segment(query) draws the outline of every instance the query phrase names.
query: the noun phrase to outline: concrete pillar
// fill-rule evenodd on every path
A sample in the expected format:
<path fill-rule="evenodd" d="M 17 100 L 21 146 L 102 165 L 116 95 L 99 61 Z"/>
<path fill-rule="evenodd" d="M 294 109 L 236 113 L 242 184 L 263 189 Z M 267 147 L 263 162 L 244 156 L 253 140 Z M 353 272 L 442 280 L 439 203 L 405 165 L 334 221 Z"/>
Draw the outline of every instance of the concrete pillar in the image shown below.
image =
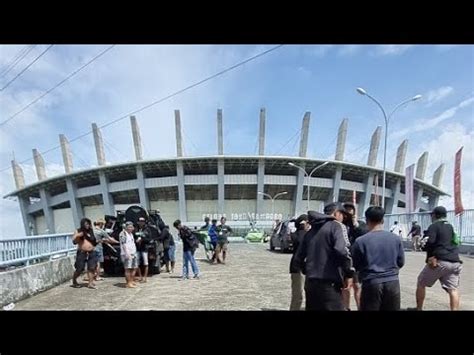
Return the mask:
<path fill-rule="evenodd" d="M 177 161 L 177 173 L 178 193 L 178 197 L 179 217 L 182 222 L 187 222 L 186 196 L 185 195 L 184 172 L 183 164 L 182 161 Z"/>
<path fill-rule="evenodd" d="M 395 165 L 394 170 L 396 172 L 403 173 L 404 171 L 406 155 L 407 153 L 408 141 L 406 138 L 400 145 L 398 148 L 397 152 Z"/>
<path fill-rule="evenodd" d="M 346 140 L 347 134 L 348 120 L 346 117 L 341 123 L 338 132 L 336 151 L 335 156 L 335 160 L 340 160 L 340 161 L 344 160 L 344 155 Z"/>
<path fill-rule="evenodd" d="M 47 178 L 45 169 L 45 165 L 44 160 L 42 156 L 37 149 L 33 149 L 33 154 L 35 166 L 37 174 L 38 180 L 43 180 Z"/>
<path fill-rule="evenodd" d="M 138 163 L 137 168 L 137 180 L 139 196 L 141 206 L 147 210 L 151 209 L 150 208 L 150 203 L 149 199 L 148 194 L 145 187 L 145 179 L 142 165 Z"/>
<path fill-rule="evenodd" d="M 260 108 L 259 133 L 259 156 L 263 156 L 265 149 L 265 129 L 266 113 L 265 108 Z M 257 180 L 257 192 L 264 192 L 264 183 L 265 167 L 265 163 L 264 159 L 259 159 L 258 165 Z M 263 213 L 264 196 L 257 193 L 256 197 L 257 205 L 257 209 L 256 213 L 259 215 Z"/>
<path fill-rule="evenodd" d="M 415 211 L 418 213 L 423 206 L 423 202 L 421 200 L 424 191 L 423 187 L 420 186 L 415 188 L 415 193 L 414 191 L 415 199 Z"/>
<path fill-rule="evenodd" d="M 293 215 L 298 215 L 302 213 L 306 213 L 307 205 L 303 204 L 304 203 L 303 198 L 304 183 L 304 179 L 305 175 L 301 169 L 298 169 L 297 182 L 294 198 L 294 206 Z M 304 169 L 305 165 L 306 164 L 300 164 Z"/>
<path fill-rule="evenodd" d="M 398 178 L 395 184 L 393 188 L 392 186 L 392 197 L 387 199 L 385 207 L 386 213 L 389 214 L 397 213 L 398 209 L 398 201 L 400 200 L 401 194 L 401 180 L 402 179 Z"/>
<path fill-rule="evenodd" d="M 371 141 L 368 159 L 367 164 L 369 166 L 376 166 L 378 153 L 381 137 L 381 130 L 382 130 L 381 126 L 378 126 L 374 132 L 372 136 Z"/>
<path fill-rule="evenodd" d="M 339 192 L 341 183 L 342 173 L 342 166 L 337 166 L 335 173 L 333 177 L 333 187 L 332 196 L 331 196 L 329 201 L 327 201 L 328 203 L 333 202 L 337 202 L 339 199 Z"/>
<path fill-rule="evenodd" d="M 369 172 L 369 174 L 365 177 L 364 182 L 365 187 L 362 196 L 360 203 L 362 210 L 358 212 L 358 216 L 362 216 L 365 211 L 370 205 L 371 201 L 371 197 L 374 191 L 373 181 L 375 176 L 375 172 Z"/>
<path fill-rule="evenodd" d="M 310 118 L 310 112 L 306 112 L 303 119 L 302 125 L 302 129 L 300 143 L 299 156 L 302 157 L 306 157 L 307 153 L 307 147 L 309 130 Z"/>
<path fill-rule="evenodd" d="M 69 201 L 75 227 L 75 228 L 79 228 L 80 224 L 80 220 L 84 217 L 82 206 L 80 201 L 77 197 L 77 187 L 75 183 L 73 182 L 71 178 L 67 178 L 66 181 L 67 188 Z"/>
<path fill-rule="evenodd" d="M 432 210 L 439 205 L 439 196 L 437 195 L 435 196 L 431 196 L 429 200 L 429 209 Z"/>
<path fill-rule="evenodd" d="M 92 127 L 95 146 L 97 158 L 97 162 L 99 166 L 103 166 L 106 165 L 106 161 L 105 156 L 103 142 L 102 138 L 101 133 L 96 123 L 92 123 Z"/>
<path fill-rule="evenodd" d="M 178 110 L 174 110 L 175 116 L 175 124 L 176 140 L 177 154 L 178 158 L 183 156 L 182 143 L 181 124 L 180 115 L 180 111 Z"/>
<path fill-rule="evenodd" d="M 218 212 L 219 214 L 223 214 L 225 210 L 225 194 L 224 173 L 224 160 L 222 159 L 218 159 Z"/>
<path fill-rule="evenodd" d="M 417 179 L 424 180 L 427 167 L 428 157 L 429 154 L 426 150 L 420 157 L 417 162 L 416 174 L 415 176 Z"/>
<path fill-rule="evenodd" d="M 17 164 L 16 160 L 11 160 L 13 175 L 14 175 L 15 185 L 17 190 L 20 189 L 24 188 L 25 186 L 24 174 L 22 168 Z"/>
<path fill-rule="evenodd" d="M 26 237 L 27 236 L 34 235 L 35 233 L 35 225 L 33 216 L 28 213 L 27 210 L 27 206 L 29 205 L 29 201 L 28 197 L 18 195 L 18 200 L 23 223 Z"/>
<path fill-rule="evenodd" d="M 445 165 L 443 162 L 435 171 L 433 175 L 432 184 L 433 185 L 437 187 L 441 187 L 444 176 L 445 169 Z"/>
<path fill-rule="evenodd" d="M 223 143 L 223 126 L 222 109 L 218 109 L 217 112 L 217 127 L 218 147 L 218 155 L 222 155 L 224 154 Z"/>
<path fill-rule="evenodd" d="M 59 137 L 62 154 L 65 173 L 68 174 L 72 172 L 73 170 L 73 163 L 72 156 L 69 143 L 65 135 L 60 133 Z"/>
<path fill-rule="evenodd" d="M 99 177 L 102 194 L 105 215 L 115 215 L 115 208 L 112 196 L 109 191 L 109 182 L 108 178 L 103 170 L 99 171 Z"/>
<path fill-rule="evenodd" d="M 265 165 L 265 161 L 261 158 L 258 163 L 257 184 L 257 192 L 264 192 L 264 187 Z M 257 193 L 256 200 L 257 198 L 257 209 L 256 213 L 259 215 L 263 212 L 264 196 L 260 194 Z"/>
<path fill-rule="evenodd" d="M 130 116 L 130 121 L 131 125 L 133 142 L 134 146 L 135 156 L 137 161 L 142 160 L 143 160 L 142 147 L 140 133 L 138 124 L 135 116 Z"/>
<path fill-rule="evenodd" d="M 263 156 L 264 155 L 265 143 L 265 129 L 266 113 L 265 108 L 261 108 L 260 111 L 259 131 L 259 155 Z"/>
<path fill-rule="evenodd" d="M 49 195 L 44 188 L 40 188 L 39 190 L 40 194 L 40 197 L 45 218 L 48 231 L 47 234 L 54 234 L 55 232 L 55 228 L 53 211 L 51 207 L 49 205 Z"/>

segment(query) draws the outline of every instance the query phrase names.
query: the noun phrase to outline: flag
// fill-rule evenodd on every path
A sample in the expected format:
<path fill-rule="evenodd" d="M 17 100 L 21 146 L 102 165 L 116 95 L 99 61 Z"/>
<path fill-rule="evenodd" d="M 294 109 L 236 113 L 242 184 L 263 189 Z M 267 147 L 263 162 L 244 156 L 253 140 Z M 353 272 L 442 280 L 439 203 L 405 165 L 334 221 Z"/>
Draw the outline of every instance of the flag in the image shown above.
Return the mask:
<path fill-rule="evenodd" d="M 455 156 L 454 182 L 454 195 L 455 211 L 455 215 L 459 215 L 459 214 L 463 213 L 464 209 L 462 204 L 461 195 L 461 165 L 462 153 L 463 147 L 461 147 Z"/>
<path fill-rule="evenodd" d="M 415 210 L 414 191 L 413 186 L 414 178 L 415 164 L 413 164 L 406 168 L 405 183 L 405 205 L 406 213 L 413 213 Z"/>

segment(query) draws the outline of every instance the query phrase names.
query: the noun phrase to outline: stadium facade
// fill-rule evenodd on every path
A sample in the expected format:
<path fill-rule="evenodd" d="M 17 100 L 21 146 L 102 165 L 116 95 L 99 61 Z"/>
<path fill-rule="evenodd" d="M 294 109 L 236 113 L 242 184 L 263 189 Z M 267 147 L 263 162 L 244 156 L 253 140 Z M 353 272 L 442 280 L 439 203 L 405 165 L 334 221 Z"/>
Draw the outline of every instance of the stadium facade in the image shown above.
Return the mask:
<path fill-rule="evenodd" d="M 175 109 L 176 145 L 177 156 L 170 159 L 143 159 L 141 140 L 137 120 L 133 115 L 130 119 L 136 160 L 119 164 L 107 165 L 100 131 L 96 124 L 92 124 L 98 166 L 90 169 L 74 170 L 71 152 L 67 138 L 63 135 L 59 135 L 64 165 L 65 175 L 46 177 L 44 159 L 37 150 L 32 149 L 38 181 L 25 186 L 23 171 L 14 159 L 12 165 L 16 189 L 3 198 L 18 198 L 26 235 L 47 234 L 69 232 L 79 225 L 80 218 L 86 216 L 92 219 L 114 214 L 133 204 L 139 204 L 148 209 L 159 209 L 164 220 L 170 224 L 177 218 L 189 223 L 202 221 L 204 215 L 219 217 L 224 214 L 231 223 L 247 223 L 249 216 L 263 224 L 276 218 L 284 218 L 306 211 L 308 207 L 307 188 L 311 187 L 309 209 L 320 210 L 324 204 L 333 201 L 348 202 L 355 198 L 359 211 L 380 200 L 382 193 L 382 169 L 376 167 L 382 127 L 377 127 L 371 139 L 367 165 L 356 164 L 344 161 L 348 119 L 343 119 L 338 132 L 335 157 L 308 177 L 309 172 L 327 161 L 307 157 L 307 146 L 309 135 L 310 113 L 306 112 L 303 118 L 298 156 L 265 156 L 265 108 L 260 110 L 258 155 L 240 156 L 224 154 L 223 119 L 221 110 L 217 110 L 217 154 L 213 156 L 183 157 L 180 111 Z M 431 183 L 425 181 L 428 152 L 424 152 L 418 159 L 414 184 L 415 203 L 417 211 L 429 210 L 438 203 L 439 197 L 447 194 L 440 189 L 445 167 L 442 163 L 436 170 Z M 404 172 L 408 141 L 404 140 L 399 146 L 393 170 L 387 165 L 385 201 L 387 213 L 403 212 L 405 207 L 405 179 Z M 285 191 L 274 202 L 259 192 L 272 196 Z M 289 161 L 304 169 L 290 166 Z"/>

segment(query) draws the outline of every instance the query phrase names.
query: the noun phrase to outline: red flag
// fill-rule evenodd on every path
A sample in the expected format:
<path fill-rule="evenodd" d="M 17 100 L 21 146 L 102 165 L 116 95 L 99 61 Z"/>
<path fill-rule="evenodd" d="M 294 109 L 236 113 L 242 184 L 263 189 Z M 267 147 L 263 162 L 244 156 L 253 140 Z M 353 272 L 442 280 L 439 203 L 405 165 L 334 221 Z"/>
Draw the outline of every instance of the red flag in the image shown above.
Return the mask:
<path fill-rule="evenodd" d="M 415 211 L 414 190 L 413 191 L 414 176 L 415 164 L 413 164 L 406 168 L 405 183 L 405 208 L 407 213 L 412 213 Z"/>
<path fill-rule="evenodd" d="M 455 156 L 454 182 L 454 193 L 455 211 L 455 215 L 459 215 L 459 214 L 463 213 L 464 209 L 462 204 L 461 195 L 461 165 L 462 153 L 463 147 L 461 147 Z"/>

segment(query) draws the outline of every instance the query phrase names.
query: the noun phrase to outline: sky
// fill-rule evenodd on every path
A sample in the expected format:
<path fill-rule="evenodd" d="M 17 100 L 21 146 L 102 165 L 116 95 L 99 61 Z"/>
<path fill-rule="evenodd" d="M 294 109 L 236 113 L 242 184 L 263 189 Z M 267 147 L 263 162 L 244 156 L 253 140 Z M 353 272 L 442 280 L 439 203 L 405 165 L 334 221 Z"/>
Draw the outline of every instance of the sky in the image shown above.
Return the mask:
<path fill-rule="evenodd" d="M 224 153 L 229 154 L 257 154 L 259 108 L 266 107 L 267 125 L 265 153 L 269 155 L 294 155 L 298 153 L 301 122 L 306 110 L 311 112 L 308 157 L 322 159 L 334 159 L 337 129 L 343 117 L 349 119 L 345 161 L 366 164 L 371 135 L 378 125 L 384 126 L 382 112 L 372 101 L 356 92 L 356 87 L 362 87 L 390 111 L 403 100 L 421 94 L 422 98 L 399 109 L 390 119 L 387 154 L 387 169 L 393 169 L 397 147 L 405 139 L 409 139 L 406 166 L 415 163 L 424 150 L 429 152 L 426 180 L 431 182 L 433 172 L 442 162 L 447 164 L 442 188 L 453 196 L 454 154 L 460 147 L 464 146 L 462 163 L 463 201 L 465 208 L 474 208 L 474 46 L 464 45 L 285 45 L 267 54 L 136 114 L 141 133 L 145 159 L 176 156 L 174 110 L 180 109 L 183 132 L 184 154 L 188 156 L 208 155 L 217 153 L 216 110 L 222 108 L 224 123 Z M 101 125 L 121 117 L 273 47 L 269 45 L 153 45 L 149 46 L 117 45 L 37 102 L 8 122 L 0 125 L 0 178 L 0 198 L 15 189 L 11 166 L 12 156 L 18 161 L 30 160 L 21 164 L 27 185 L 37 180 L 32 158 L 33 147 L 42 152 L 59 145 L 59 134 L 65 134 L 70 140 L 90 130 L 93 122 Z M 0 91 L 0 122 L 4 121 L 106 49 L 108 45 L 54 45 L 5 88 Z M 102 129 L 106 159 L 109 164 L 134 160 L 130 123 L 127 118 Z M 12 80 L 49 46 L 37 45 L 6 74 L 11 62 L 28 48 L 24 45 L 0 45 L 0 89 Z M 1 198 L 0 203 L 0 237 L 18 236 L 24 234 L 17 200 Z M 97 165 L 92 134 L 71 143 L 75 170 Z M 43 154 L 48 177 L 64 173 L 60 148 Z M 453 197 L 443 197 L 440 202 L 449 209 L 453 208 Z M 377 164 L 381 168 L 383 151 L 381 146 Z"/>

